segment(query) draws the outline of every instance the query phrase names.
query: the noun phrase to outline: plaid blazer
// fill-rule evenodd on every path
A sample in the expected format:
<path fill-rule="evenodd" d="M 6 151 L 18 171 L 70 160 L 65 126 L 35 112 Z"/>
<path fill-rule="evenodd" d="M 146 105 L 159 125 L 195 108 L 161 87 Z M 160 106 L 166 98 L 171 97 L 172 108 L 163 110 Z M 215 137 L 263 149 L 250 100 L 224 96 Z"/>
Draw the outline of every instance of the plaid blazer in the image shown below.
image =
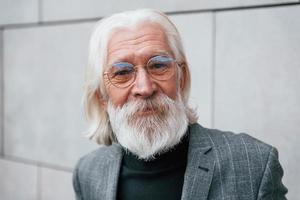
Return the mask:
<path fill-rule="evenodd" d="M 278 159 L 278 154 L 275 148 L 256 139 L 246 134 L 238 134 L 205 128 L 196 123 L 189 126 L 190 136 L 188 155 L 188 160 L 184 180 L 181 200 L 202 200 L 206 199 L 215 200 L 281 200 L 286 199 L 287 188 L 282 184 L 283 171 Z M 74 169 L 73 178 L 73 185 L 76 195 L 77 200 L 116 200 L 118 178 L 122 157 L 122 152 L 121 148 L 118 144 L 114 144 L 108 147 L 101 147 L 93 152 L 88 154 L 81 158 Z"/>

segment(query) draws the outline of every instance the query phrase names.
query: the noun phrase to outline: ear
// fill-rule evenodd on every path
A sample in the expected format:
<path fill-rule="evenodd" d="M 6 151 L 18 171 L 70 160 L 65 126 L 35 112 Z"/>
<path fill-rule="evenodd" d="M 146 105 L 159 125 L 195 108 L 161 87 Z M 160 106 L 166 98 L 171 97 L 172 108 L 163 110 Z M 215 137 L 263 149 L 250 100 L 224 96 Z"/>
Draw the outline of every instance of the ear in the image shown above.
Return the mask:
<path fill-rule="evenodd" d="M 106 111 L 107 107 L 107 100 L 101 99 L 100 102 L 101 105 Z"/>
<path fill-rule="evenodd" d="M 185 62 L 180 65 L 181 71 L 182 75 L 181 73 L 180 82 L 180 87 L 181 91 L 183 91 L 186 85 L 187 75 L 188 71 L 187 73 L 187 66 Z"/>
<path fill-rule="evenodd" d="M 106 111 L 107 107 L 107 100 L 103 98 L 103 97 L 100 92 L 100 90 L 99 88 L 96 92 L 96 95 L 97 99 L 100 103 L 101 107 L 103 107 Z"/>

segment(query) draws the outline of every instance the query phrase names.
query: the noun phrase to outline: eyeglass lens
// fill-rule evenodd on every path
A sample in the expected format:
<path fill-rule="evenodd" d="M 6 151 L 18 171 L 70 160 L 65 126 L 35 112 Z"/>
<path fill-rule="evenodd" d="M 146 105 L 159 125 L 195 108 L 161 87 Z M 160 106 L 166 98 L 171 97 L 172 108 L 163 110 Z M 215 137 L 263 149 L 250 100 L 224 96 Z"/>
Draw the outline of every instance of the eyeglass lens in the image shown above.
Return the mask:
<path fill-rule="evenodd" d="M 136 72 L 137 70 L 133 64 L 126 62 L 119 62 L 112 64 L 112 65 L 106 74 L 107 74 L 108 78 L 111 83 L 117 87 L 121 87 L 122 88 L 127 87 L 134 82 L 136 76 Z M 156 56 L 151 58 L 147 63 L 146 68 L 147 71 L 151 77 L 157 80 L 168 80 L 174 73 L 174 59 L 170 57 L 166 56 L 163 56 L 159 55 L 161 56 Z"/>

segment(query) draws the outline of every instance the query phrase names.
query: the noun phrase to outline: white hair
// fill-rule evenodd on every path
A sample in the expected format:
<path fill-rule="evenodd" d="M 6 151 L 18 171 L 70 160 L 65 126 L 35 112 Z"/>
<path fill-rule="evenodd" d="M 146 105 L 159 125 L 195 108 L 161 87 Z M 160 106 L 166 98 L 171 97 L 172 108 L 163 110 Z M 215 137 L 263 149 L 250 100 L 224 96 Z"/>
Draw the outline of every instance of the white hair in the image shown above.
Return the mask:
<path fill-rule="evenodd" d="M 86 136 L 94 140 L 99 144 L 109 145 L 113 142 L 116 142 L 116 138 L 113 134 L 108 115 L 100 100 L 108 98 L 103 81 L 103 72 L 107 66 L 107 49 L 109 40 L 113 32 L 114 31 L 120 28 L 127 28 L 134 27 L 143 22 L 157 23 L 162 28 L 166 35 L 169 45 L 176 60 L 183 65 L 177 69 L 180 69 L 179 78 L 184 78 L 184 84 L 180 85 L 181 89 L 180 93 L 181 93 L 183 102 L 187 105 L 190 87 L 190 74 L 180 36 L 178 31 L 175 26 L 164 13 L 156 10 L 146 9 L 140 9 L 138 10 L 130 11 L 114 14 L 97 22 L 97 23 L 91 36 L 90 41 L 88 63 L 86 71 L 86 79 L 84 89 L 83 101 L 86 117 L 90 126 Z M 187 108 L 187 115 L 190 123 L 193 123 L 197 121 L 196 111 Z"/>

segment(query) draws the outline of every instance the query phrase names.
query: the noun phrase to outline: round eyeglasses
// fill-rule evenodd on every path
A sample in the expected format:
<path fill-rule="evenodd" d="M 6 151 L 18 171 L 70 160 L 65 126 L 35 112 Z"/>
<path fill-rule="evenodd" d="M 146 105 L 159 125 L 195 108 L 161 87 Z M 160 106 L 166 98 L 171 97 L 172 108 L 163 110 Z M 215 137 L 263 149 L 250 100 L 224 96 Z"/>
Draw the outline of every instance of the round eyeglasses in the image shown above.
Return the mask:
<path fill-rule="evenodd" d="M 112 64 L 110 68 L 103 74 L 107 76 L 107 77 L 110 83 L 119 88 L 125 88 L 129 86 L 135 81 L 137 72 L 137 68 L 132 64 L 127 62 L 118 62 L 113 64 Z M 149 59 L 146 65 L 146 70 L 149 75 L 154 79 L 160 81 L 164 81 L 169 79 L 174 75 L 175 71 L 176 65 L 181 66 L 172 58 L 167 56 L 161 55 L 157 56 L 155 56 Z"/>

